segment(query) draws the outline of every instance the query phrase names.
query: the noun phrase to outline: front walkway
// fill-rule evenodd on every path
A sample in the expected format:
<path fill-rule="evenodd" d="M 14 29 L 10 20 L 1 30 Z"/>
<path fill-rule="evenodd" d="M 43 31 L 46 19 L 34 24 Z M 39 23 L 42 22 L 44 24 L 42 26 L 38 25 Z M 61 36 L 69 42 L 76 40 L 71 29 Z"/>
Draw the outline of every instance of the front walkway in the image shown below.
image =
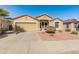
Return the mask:
<path fill-rule="evenodd" d="M 63 40 L 59 41 L 45 41 L 41 40 L 38 34 L 39 33 L 33 32 L 25 32 L 23 33 L 17 34 L 17 35 L 13 33 L 14 34 L 9 34 L 8 37 L 2 38 L 0 40 L 0 53 L 13 53 L 11 54 L 16 53 L 24 53 L 22 54 L 26 53 L 30 54 L 31 52 L 32 54 L 35 53 L 33 54 L 38 53 L 79 53 L 79 40 L 65 40 L 61 41 Z"/>

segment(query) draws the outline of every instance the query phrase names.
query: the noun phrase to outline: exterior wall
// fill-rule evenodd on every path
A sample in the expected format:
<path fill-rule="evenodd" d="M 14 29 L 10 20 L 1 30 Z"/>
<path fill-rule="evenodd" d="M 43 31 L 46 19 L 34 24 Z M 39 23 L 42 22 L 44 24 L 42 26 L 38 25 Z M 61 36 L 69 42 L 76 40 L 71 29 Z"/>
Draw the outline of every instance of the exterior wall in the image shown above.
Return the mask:
<path fill-rule="evenodd" d="M 54 21 L 51 21 L 49 24 L 49 26 L 55 26 L 54 23 L 55 25 Z"/>
<path fill-rule="evenodd" d="M 52 24 L 55 28 L 55 22 L 59 22 L 59 27 L 55 29 L 58 30 L 62 30 L 63 31 L 64 30 L 63 21 L 59 20 L 60 19 L 55 19 L 55 20 L 51 22 L 54 24 Z"/>
<path fill-rule="evenodd" d="M 70 31 L 76 31 L 75 24 L 76 23 L 71 23 L 70 29 L 72 30 Z"/>
<path fill-rule="evenodd" d="M 14 19 L 13 23 L 14 29 L 15 27 L 15 23 L 18 22 L 35 22 L 36 24 L 36 30 L 39 30 L 39 22 L 36 20 L 30 17 L 26 16 L 20 18 Z"/>
<path fill-rule="evenodd" d="M 76 23 L 70 23 L 69 26 L 69 28 L 66 28 L 66 24 L 64 25 L 65 29 L 70 29 L 72 31 L 76 31 L 75 24 Z"/>

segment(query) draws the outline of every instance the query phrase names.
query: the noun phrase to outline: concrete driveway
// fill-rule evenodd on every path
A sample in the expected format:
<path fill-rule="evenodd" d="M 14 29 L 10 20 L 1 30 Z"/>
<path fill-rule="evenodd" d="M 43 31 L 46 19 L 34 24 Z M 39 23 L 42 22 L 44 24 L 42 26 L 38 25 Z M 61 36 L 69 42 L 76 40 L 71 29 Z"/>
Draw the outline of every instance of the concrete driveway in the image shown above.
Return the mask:
<path fill-rule="evenodd" d="M 16 35 L 17 34 L 9 34 L 8 37 L 2 38 L 0 40 L 0 53 L 3 53 L 8 54 L 6 53 L 12 54 L 16 54 L 14 53 L 21 54 L 37 54 L 35 53 L 39 54 L 43 53 L 41 54 L 50 53 L 79 53 L 79 40 L 67 40 L 53 41 L 42 41 L 39 36 L 37 32 L 25 32 L 21 33 Z"/>

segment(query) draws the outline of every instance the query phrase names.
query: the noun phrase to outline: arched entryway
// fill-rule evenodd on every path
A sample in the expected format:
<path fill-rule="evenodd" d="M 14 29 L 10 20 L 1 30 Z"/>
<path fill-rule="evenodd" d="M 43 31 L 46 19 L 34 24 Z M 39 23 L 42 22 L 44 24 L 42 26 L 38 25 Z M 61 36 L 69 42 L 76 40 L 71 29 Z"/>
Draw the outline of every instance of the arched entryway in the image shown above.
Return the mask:
<path fill-rule="evenodd" d="M 46 20 L 42 20 L 44 21 L 40 21 L 40 30 L 45 30 L 47 26 L 48 27 L 49 26 L 49 22 Z"/>

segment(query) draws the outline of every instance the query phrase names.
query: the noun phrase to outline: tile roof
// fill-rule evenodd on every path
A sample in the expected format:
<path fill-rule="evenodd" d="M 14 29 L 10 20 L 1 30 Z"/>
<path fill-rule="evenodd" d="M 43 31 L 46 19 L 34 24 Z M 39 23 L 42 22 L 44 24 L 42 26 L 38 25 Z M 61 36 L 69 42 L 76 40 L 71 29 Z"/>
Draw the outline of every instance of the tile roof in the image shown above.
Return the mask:
<path fill-rule="evenodd" d="M 79 22 L 75 19 L 67 19 L 69 20 L 65 20 L 64 23 L 77 23 Z"/>
<path fill-rule="evenodd" d="M 53 19 L 52 17 L 51 17 L 47 14 L 43 14 L 39 16 L 34 17 L 37 18 L 38 18 L 45 15 L 50 18 Z"/>
<path fill-rule="evenodd" d="M 36 20 L 38 20 L 38 19 L 29 15 L 23 14 L 25 15 L 18 16 L 12 19 L 22 18 L 21 17 L 27 16 L 32 18 Z"/>
<path fill-rule="evenodd" d="M 59 18 L 54 18 L 55 21 L 57 19 L 63 22 L 65 21 Z"/>

